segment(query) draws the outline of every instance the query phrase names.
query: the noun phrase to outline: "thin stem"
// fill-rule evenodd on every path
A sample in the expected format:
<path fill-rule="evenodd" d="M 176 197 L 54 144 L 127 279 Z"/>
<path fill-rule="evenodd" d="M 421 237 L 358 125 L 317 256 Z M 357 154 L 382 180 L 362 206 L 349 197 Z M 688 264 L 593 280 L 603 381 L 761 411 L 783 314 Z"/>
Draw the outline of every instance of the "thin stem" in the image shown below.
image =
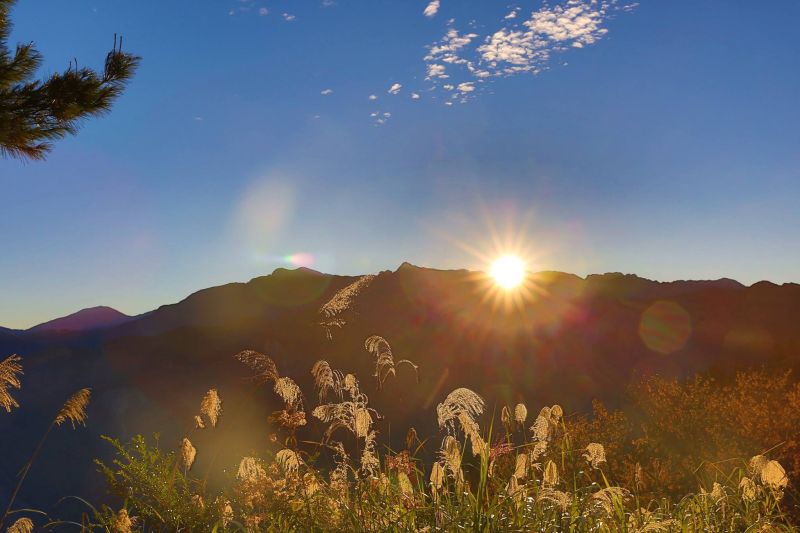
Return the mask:
<path fill-rule="evenodd" d="M 17 496 L 35 460 L 38 456 L 46 440 L 54 426 L 54 422 L 51 423 L 36 447 L 31 457 L 25 466 L 22 472 L 3 515 L 0 518 L 0 529 L 2 527 L 11 510 Z"/>

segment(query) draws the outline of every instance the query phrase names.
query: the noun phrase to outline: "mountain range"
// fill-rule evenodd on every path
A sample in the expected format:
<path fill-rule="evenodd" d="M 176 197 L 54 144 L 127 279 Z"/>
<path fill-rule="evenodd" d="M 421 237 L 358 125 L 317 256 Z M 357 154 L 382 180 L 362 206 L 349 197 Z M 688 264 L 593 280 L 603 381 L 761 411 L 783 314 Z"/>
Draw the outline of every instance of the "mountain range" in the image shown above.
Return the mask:
<path fill-rule="evenodd" d="M 109 448 L 98 436 L 109 435 L 123 439 L 160 432 L 160 445 L 172 450 L 188 431 L 204 392 L 215 386 L 223 399 L 223 419 L 217 428 L 191 434 L 198 451 L 197 467 L 202 473 L 212 459 L 232 466 L 238 457 L 270 447 L 267 415 L 280 406 L 270 389 L 247 381 L 248 370 L 232 357 L 244 348 L 260 351 L 273 358 L 281 374 L 294 378 L 303 389 L 308 412 L 317 404 L 310 369 L 318 358 L 358 376 L 371 404 L 386 417 L 378 426 L 383 441 L 398 446 L 411 424 L 424 436 L 438 433 L 433 407 L 456 387 L 468 386 L 486 398 L 489 410 L 522 400 L 532 409 L 559 402 L 568 414 L 586 413 L 595 397 L 612 405 L 623 401 L 625 385 L 638 375 L 654 373 L 681 377 L 704 371 L 724 379 L 738 370 L 753 367 L 798 369 L 800 360 L 800 285 L 760 282 L 748 287 L 732 280 L 659 282 L 617 273 L 581 277 L 557 272 L 531 273 L 523 289 L 501 293 L 484 274 L 462 270 L 433 270 L 404 263 L 399 269 L 368 277 L 328 275 L 307 269 L 277 269 L 270 275 L 202 290 L 181 301 L 132 318 L 106 306 L 90 309 L 22 331 L 0 328 L 0 359 L 15 352 L 24 358 L 23 390 L 14 393 L 22 406 L 9 415 L 0 412 L 0 502 L 10 493 L 16 474 L 66 397 L 81 387 L 93 388 L 87 429 L 57 428 L 33 469 L 19 504 L 49 508 L 63 495 L 103 498 L 102 484 L 91 463 L 94 457 L 108 457 Z M 395 359 L 409 359 L 419 366 L 419 375 L 404 364 L 380 391 L 373 376 L 374 360 L 363 345 L 369 335 L 382 335 L 391 345 Z M 309 416 L 308 437 L 318 436 L 320 425 Z"/>

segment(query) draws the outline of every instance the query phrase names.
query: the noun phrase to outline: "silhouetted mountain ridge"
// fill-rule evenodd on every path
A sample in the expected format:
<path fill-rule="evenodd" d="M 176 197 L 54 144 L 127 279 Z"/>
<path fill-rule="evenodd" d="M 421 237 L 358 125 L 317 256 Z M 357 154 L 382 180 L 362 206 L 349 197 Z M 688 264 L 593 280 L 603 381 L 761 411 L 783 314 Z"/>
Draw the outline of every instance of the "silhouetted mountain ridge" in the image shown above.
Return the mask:
<path fill-rule="evenodd" d="M 27 331 L 39 333 L 44 332 L 80 332 L 112 327 L 125 323 L 133 318 L 110 307 L 104 306 L 95 306 L 97 307 L 86 308 L 66 316 L 62 317 L 39 324 L 28 329 Z"/>
<path fill-rule="evenodd" d="M 222 464 L 267 446 L 267 414 L 280 406 L 271 391 L 243 380 L 249 372 L 231 356 L 244 349 L 259 350 L 273 357 L 281 374 L 293 377 L 303 389 L 309 411 L 316 404 L 310 368 L 318 358 L 359 377 L 372 405 L 387 417 L 380 435 L 396 445 L 411 424 L 424 436 L 438 433 L 432 408 L 453 388 L 466 385 L 485 397 L 490 406 L 524 400 L 532 410 L 557 402 L 569 413 L 586 412 L 593 397 L 615 404 L 634 375 L 653 373 L 682 376 L 704 371 L 724 378 L 739 369 L 755 366 L 800 369 L 800 285 L 759 283 L 747 287 L 732 280 L 658 282 L 627 274 L 612 273 L 582 277 L 559 272 L 531 273 L 524 289 L 503 294 L 485 274 L 463 270 L 434 270 L 405 263 L 396 270 L 379 272 L 340 317 L 346 322 L 327 339 L 319 309 L 341 289 L 356 281 L 359 276 L 336 276 L 305 269 L 277 269 L 270 275 L 201 290 L 182 300 L 112 326 L 72 332 L 45 331 L 0 334 L 0 354 L 20 353 L 25 369 L 23 389 L 16 394 L 22 406 L 10 416 L 0 415 L 0 434 L 15 436 L 0 443 L 0 452 L 8 458 L 0 468 L 0 493 L 4 492 L 63 399 L 80 387 L 93 387 L 88 429 L 74 432 L 55 431 L 26 490 L 27 504 L 48 503 L 65 494 L 101 496 L 90 460 L 109 451 L 98 438 L 101 433 L 127 438 L 134 434 L 160 432 L 165 446 L 176 444 L 188 426 L 204 391 L 215 386 L 223 398 L 223 421 L 217 430 L 196 435 L 200 468 L 207 439 L 224 439 Z M 364 348 L 364 340 L 373 333 L 387 338 L 397 359 L 409 358 L 420 366 L 419 384 L 406 365 L 377 392 L 373 379 L 374 359 Z M 321 427 L 311 419 L 304 430 L 313 436 Z"/>

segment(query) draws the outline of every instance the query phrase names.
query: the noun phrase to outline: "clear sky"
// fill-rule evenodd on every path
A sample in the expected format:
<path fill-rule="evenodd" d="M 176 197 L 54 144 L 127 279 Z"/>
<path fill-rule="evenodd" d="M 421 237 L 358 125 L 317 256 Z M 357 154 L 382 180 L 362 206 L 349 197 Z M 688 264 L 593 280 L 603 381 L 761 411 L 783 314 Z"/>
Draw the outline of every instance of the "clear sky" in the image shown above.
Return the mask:
<path fill-rule="evenodd" d="M 0 161 L 0 326 L 24 327 L 89 306 L 110 305 L 130 315 L 176 301 L 198 289 L 266 274 L 277 267 L 304 264 L 325 272 L 355 274 L 396 268 L 403 261 L 440 268 L 485 266 L 466 246 L 488 250 L 492 228 L 514 234 L 534 256 L 532 268 L 587 273 L 622 271 L 662 280 L 731 277 L 746 283 L 800 281 L 800 41 L 797 37 L 800 1 L 643 0 L 636 6 L 624 2 L 449 0 L 196 0 L 143 1 L 21 0 L 12 12 L 12 43 L 33 40 L 46 59 L 43 73 L 62 69 L 73 59 L 99 68 L 116 32 L 124 35 L 124 48 L 144 57 L 136 78 L 109 116 L 87 123 L 78 136 L 59 143 L 46 162 Z"/>

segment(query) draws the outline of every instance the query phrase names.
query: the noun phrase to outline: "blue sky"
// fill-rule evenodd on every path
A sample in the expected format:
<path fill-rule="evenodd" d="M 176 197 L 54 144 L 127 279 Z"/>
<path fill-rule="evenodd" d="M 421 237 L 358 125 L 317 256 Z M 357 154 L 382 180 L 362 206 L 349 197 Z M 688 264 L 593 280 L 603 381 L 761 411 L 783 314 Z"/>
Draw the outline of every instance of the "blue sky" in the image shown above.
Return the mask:
<path fill-rule="evenodd" d="M 624 2 L 496 2 L 489 0 L 388 0 L 228 0 L 149 2 L 23 0 L 14 8 L 12 43 L 33 40 L 46 59 L 43 73 L 63 69 L 71 59 L 99 67 L 116 31 L 124 35 L 124 48 L 143 56 L 142 67 L 109 116 L 86 123 L 79 135 L 59 143 L 46 162 L 0 161 L 0 229 L 4 238 L 0 266 L 0 325 L 20 328 L 91 305 L 108 305 L 137 314 L 211 285 L 250 279 L 279 267 L 303 264 L 328 272 L 353 274 L 393 269 L 405 260 L 424 266 L 485 268 L 484 260 L 466 247 L 492 255 L 492 229 L 524 242 L 535 270 L 554 269 L 582 274 L 621 270 L 660 280 L 732 277 L 746 283 L 800 281 L 800 104 L 800 42 L 795 38 L 800 2 L 641 1 L 637 6 Z"/>

